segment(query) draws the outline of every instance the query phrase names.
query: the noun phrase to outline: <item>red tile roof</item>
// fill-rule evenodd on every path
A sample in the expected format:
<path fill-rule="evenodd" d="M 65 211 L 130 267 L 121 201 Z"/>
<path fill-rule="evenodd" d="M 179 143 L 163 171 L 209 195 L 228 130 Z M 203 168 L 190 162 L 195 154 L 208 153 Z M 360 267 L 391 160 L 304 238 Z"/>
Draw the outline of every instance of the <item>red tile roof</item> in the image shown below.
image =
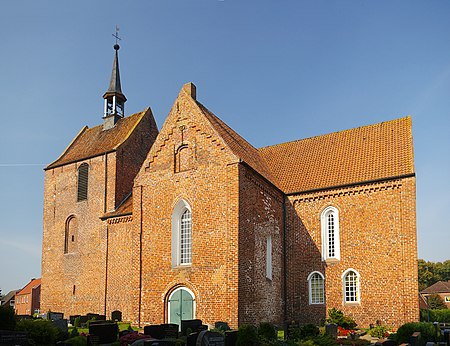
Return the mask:
<path fill-rule="evenodd" d="M 31 290 L 41 285 L 41 278 L 37 278 L 39 279 L 33 279 L 21 290 L 17 293 L 16 292 L 16 296 L 18 295 L 29 294 L 33 291 Z"/>
<path fill-rule="evenodd" d="M 116 209 L 116 210 L 106 213 L 101 217 L 102 220 L 110 218 L 123 216 L 132 214 L 133 201 L 132 194 L 129 194 L 126 198 Z"/>
<path fill-rule="evenodd" d="M 266 147 L 259 149 L 260 154 L 266 161 L 280 185 L 281 189 L 287 194 L 376 180 L 410 175 L 414 174 L 412 131 L 411 116 L 398 119 L 310 138 Z"/>
<path fill-rule="evenodd" d="M 277 186 L 275 178 L 264 159 L 258 150 L 250 144 L 226 124 L 199 102 L 197 102 L 201 110 L 225 143 L 235 155 L 264 177 Z"/>
<path fill-rule="evenodd" d="M 419 293 L 425 294 L 442 293 L 450 293 L 450 280 L 448 281 L 439 281 L 423 290 Z"/>
<path fill-rule="evenodd" d="M 92 128 L 84 127 L 69 145 L 58 159 L 45 168 L 48 169 L 54 168 L 65 164 L 74 162 L 99 155 L 116 150 L 128 137 L 144 116 L 148 110 L 128 116 L 119 120 L 113 128 L 103 131 L 103 124 Z"/>

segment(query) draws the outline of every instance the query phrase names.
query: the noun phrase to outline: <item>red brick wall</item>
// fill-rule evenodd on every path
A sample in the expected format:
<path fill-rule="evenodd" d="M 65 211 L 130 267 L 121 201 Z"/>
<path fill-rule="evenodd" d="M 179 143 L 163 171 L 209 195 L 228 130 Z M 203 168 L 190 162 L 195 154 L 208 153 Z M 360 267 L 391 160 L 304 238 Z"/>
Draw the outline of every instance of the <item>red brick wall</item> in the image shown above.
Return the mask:
<path fill-rule="evenodd" d="M 198 110 L 193 100 L 182 91 L 166 121 L 143 167 L 136 180 L 133 195 L 134 202 L 133 217 L 136 226 L 142 234 L 142 273 L 141 320 L 142 324 L 167 322 L 167 298 L 175 287 L 185 286 L 194 293 L 196 302 L 196 318 L 202 319 L 204 323 L 212 324 L 216 321 L 228 321 L 232 326 L 237 327 L 238 319 L 237 313 L 238 291 L 237 272 L 238 250 L 236 241 L 238 233 L 238 170 L 235 157 L 229 153 L 204 117 L 198 115 Z M 192 266 L 172 266 L 172 215 L 175 205 L 182 199 L 188 203 L 192 211 Z M 188 145 L 191 158 L 182 162 L 189 163 L 175 174 L 175 153 L 182 144 Z"/>
<path fill-rule="evenodd" d="M 283 319 L 283 281 L 284 270 L 283 265 L 283 206 L 284 196 L 270 184 L 244 165 L 240 165 L 239 184 L 239 208 L 240 212 L 239 219 L 239 324 L 257 324 L 262 321 L 266 321 L 282 325 Z M 269 235 L 272 239 L 272 279 L 266 278 L 266 253 L 267 247 L 266 240 Z"/>
<path fill-rule="evenodd" d="M 288 297 L 287 308 L 289 319 L 297 319 L 303 322 L 317 322 L 326 317 L 327 310 L 334 307 L 353 317 L 361 328 L 379 320 L 385 324 L 397 327 L 406 322 L 418 320 L 418 301 L 417 260 L 415 214 L 415 177 L 403 179 L 300 195 L 290 196 L 291 205 L 288 209 Z M 323 209 L 331 205 L 339 209 L 341 258 L 338 263 L 326 264 L 321 260 L 321 239 L 320 216 Z M 342 274 L 351 267 L 360 273 L 360 284 L 361 296 L 359 304 L 344 304 Z M 314 270 L 320 271 L 325 277 L 325 305 L 309 306 L 307 277 Z"/>

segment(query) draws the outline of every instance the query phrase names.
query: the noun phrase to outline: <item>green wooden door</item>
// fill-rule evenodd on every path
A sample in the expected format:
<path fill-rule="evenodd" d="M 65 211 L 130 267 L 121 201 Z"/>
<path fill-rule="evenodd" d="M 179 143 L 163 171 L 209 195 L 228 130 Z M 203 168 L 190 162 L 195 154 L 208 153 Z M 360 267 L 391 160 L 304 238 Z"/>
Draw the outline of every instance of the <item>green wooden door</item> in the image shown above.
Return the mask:
<path fill-rule="evenodd" d="M 194 318 L 194 300 L 193 296 L 190 292 L 183 288 L 176 289 L 170 296 L 168 304 L 169 316 L 169 323 L 179 324 L 178 325 L 181 330 L 181 320 L 189 320 Z"/>

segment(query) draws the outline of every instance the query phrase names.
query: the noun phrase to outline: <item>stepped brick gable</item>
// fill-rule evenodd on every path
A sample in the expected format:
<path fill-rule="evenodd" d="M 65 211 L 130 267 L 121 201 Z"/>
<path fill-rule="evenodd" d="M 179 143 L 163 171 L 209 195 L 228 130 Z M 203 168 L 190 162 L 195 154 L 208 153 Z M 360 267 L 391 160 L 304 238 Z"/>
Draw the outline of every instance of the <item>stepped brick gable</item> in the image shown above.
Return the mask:
<path fill-rule="evenodd" d="M 413 158 L 412 125 L 410 117 L 257 149 L 240 136 L 223 121 L 198 101 L 195 84 L 188 83 L 183 86 L 159 132 L 150 110 L 128 116 L 106 112 L 104 124 L 91 129 L 84 128 L 58 159 L 46 168 L 45 175 L 41 310 L 63 311 L 66 315 L 96 313 L 110 317 L 112 311 L 121 310 L 123 319 L 140 326 L 164 323 L 179 323 L 183 319 L 197 318 L 210 325 L 217 321 L 227 321 L 233 329 L 243 324 L 269 321 L 281 326 L 286 321 L 317 323 L 326 318 L 328 309 L 336 308 L 353 317 L 361 328 L 379 320 L 394 327 L 418 319 L 417 247 L 415 217 L 415 175 Z M 126 97 L 117 90 L 106 95 L 106 106 L 114 104 L 114 95 L 122 102 Z"/>

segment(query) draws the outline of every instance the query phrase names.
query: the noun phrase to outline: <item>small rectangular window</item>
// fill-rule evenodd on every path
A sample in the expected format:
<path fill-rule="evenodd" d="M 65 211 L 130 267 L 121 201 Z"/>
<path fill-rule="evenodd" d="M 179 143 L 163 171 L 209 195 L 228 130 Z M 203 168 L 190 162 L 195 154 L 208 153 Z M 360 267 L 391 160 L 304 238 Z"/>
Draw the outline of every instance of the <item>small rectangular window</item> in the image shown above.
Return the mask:
<path fill-rule="evenodd" d="M 272 280 L 272 239 L 270 235 L 269 235 L 266 240 L 266 278 Z"/>

